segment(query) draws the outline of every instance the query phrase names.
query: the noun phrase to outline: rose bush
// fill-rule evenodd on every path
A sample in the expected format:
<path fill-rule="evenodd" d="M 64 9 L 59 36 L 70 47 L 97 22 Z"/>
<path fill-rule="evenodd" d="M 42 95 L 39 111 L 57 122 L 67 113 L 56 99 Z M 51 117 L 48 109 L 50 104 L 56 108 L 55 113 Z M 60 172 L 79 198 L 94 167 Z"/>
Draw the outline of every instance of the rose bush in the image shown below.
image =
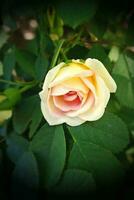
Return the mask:
<path fill-rule="evenodd" d="M 104 66 L 99 60 L 95 59 L 88 58 L 84 63 L 79 60 L 74 60 L 67 64 L 63 62 L 59 64 L 55 67 L 50 70 L 47 74 L 44 82 L 42 91 L 39 93 L 41 100 L 41 109 L 44 117 L 50 125 L 55 125 L 60 124 L 64 122 L 71 126 L 76 126 L 81 124 L 87 121 L 93 121 L 97 120 L 102 117 L 110 97 L 110 93 L 114 93 L 117 87 L 115 82 L 107 70 Z"/>

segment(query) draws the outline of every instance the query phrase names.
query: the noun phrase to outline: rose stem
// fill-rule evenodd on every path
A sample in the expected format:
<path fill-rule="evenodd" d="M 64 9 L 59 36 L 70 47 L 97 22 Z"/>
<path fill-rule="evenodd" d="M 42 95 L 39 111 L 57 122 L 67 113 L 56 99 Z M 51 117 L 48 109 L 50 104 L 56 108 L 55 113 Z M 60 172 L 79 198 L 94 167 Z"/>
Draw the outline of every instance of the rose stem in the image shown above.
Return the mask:
<path fill-rule="evenodd" d="M 54 67 L 56 64 L 60 51 L 62 46 L 64 42 L 64 40 L 61 40 L 57 46 L 55 50 L 54 54 L 50 67 L 50 69 Z"/>

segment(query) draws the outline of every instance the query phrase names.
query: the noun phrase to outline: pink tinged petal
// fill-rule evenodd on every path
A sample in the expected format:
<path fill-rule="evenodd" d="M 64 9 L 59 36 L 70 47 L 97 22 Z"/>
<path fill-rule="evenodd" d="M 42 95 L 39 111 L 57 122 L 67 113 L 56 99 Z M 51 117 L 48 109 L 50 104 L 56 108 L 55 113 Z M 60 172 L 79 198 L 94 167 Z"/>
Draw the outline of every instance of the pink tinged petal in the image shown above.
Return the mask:
<path fill-rule="evenodd" d="M 39 94 L 39 95 L 41 99 L 41 110 L 44 117 L 49 124 L 50 125 L 55 125 L 64 123 L 64 116 L 60 117 L 62 116 L 60 115 L 55 114 L 55 112 L 52 112 L 54 111 L 50 109 L 47 103 L 48 93 L 48 92 L 46 89 L 45 91 L 41 91 Z"/>
<path fill-rule="evenodd" d="M 53 99 L 52 95 L 51 97 L 50 95 L 47 100 L 47 103 L 49 111 L 51 114 L 52 115 L 54 115 L 58 117 L 61 117 L 65 114 L 61 111 L 63 110 L 58 109 L 55 105 Z"/>
<path fill-rule="evenodd" d="M 77 92 L 69 92 L 67 93 L 63 96 L 63 97 L 65 101 L 72 101 L 76 99 L 78 95 L 77 96 Z"/>
<path fill-rule="evenodd" d="M 102 78 L 98 76 L 96 76 L 97 90 L 98 101 L 96 105 L 92 106 L 92 108 L 88 110 L 84 113 L 79 115 L 80 118 L 86 121 L 93 121 L 97 120 L 102 117 L 103 113 L 104 115 L 105 108 L 109 100 L 110 96 L 110 92 Z"/>
<path fill-rule="evenodd" d="M 88 58 L 85 62 L 85 63 L 89 68 L 90 69 L 91 69 L 97 74 L 102 77 L 102 78 L 110 91 L 111 92 L 113 93 L 116 92 L 117 86 L 115 82 L 107 70 L 104 66 L 99 60 L 95 59 Z"/>
<path fill-rule="evenodd" d="M 83 93 L 82 91 L 78 91 L 77 94 L 81 101 L 81 105 L 83 105 L 87 97 L 88 93 Z M 88 90 L 88 92 L 89 92 L 89 91 Z"/>
<path fill-rule="evenodd" d="M 76 126 L 80 125 L 85 122 L 85 121 L 77 117 L 71 118 L 68 117 L 63 115 L 64 116 L 58 116 L 52 111 L 54 110 L 48 109 L 48 106 L 46 102 L 47 102 L 48 92 L 48 90 L 43 90 L 45 91 L 41 91 L 39 94 L 39 95 L 41 99 L 41 110 L 43 114 L 44 118 L 45 118 L 49 125 L 56 125 L 64 123 L 66 123 L 71 126 Z"/>
<path fill-rule="evenodd" d="M 53 96 L 53 99 L 55 107 L 56 107 L 61 110 L 61 111 L 66 112 L 70 110 L 70 108 L 65 102 L 62 96 L 58 96 L 57 98 L 57 96 Z"/>
<path fill-rule="evenodd" d="M 78 96 L 72 101 L 67 101 L 68 105 L 70 106 L 71 110 L 75 110 L 79 109 L 81 105 L 81 101 L 79 97 Z"/>
<path fill-rule="evenodd" d="M 84 113 L 88 110 L 92 108 L 94 105 L 95 99 L 93 94 L 91 93 L 93 92 L 89 92 L 89 94 L 87 96 L 86 100 L 79 110 L 75 111 L 71 111 L 66 113 L 67 116 L 72 117 L 78 116 L 83 113 Z"/>
<path fill-rule="evenodd" d="M 66 87 L 62 84 L 58 84 L 60 85 L 57 85 L 51 88 L 51 95 L 55 96 L 59 96 L 64 95 L 70 91 L 70 89 Z"/>
<path fill-rule="evenodd" d="M 78 96 L 77 98 L 76 98 L 72 101 L 65 101 L 63 96 L 53 96 L 53 100 L 56 107 L 62 111 L 65 112 L 67 112 L 71 110 L 75 110 L 79 109 L 81 102 Z"/>
<path fill-rule="evenodd" d="M 83 94 L 82 92 L 78 91 L 77 94 L 79 97 L 82 103 L 83 103 L 84 99 L 84 97 L 88 94 Z"/>

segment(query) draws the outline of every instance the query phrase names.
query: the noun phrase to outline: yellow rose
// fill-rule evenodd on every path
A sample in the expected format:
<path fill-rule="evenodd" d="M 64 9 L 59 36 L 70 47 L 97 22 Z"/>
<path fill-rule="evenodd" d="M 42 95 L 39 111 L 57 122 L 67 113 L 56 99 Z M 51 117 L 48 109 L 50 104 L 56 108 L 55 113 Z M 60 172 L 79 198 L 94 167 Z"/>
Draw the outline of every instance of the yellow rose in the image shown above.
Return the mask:
<path fill-rule="evenodd" d="M 66 123 L 71 126 L 76 126 L 81 124 L 87 121 L 94 121 L 100 119 L 104 113 L 105 109 L 110 97 L 110 93 L 114 93 L 116 91 L 117 87 L 115 82 L 110 75 L 104 66 L 99 60 L 95 59 L 88 58 L 83 64 L 80 60 L 73 60 L 70 63 L 66 64 L 62 62 L 47 73 L 43 86 L 43 90 L 39 93 L 41 100 L 41 109 L 44 117 L 50 125 L 55 125 L 59 124 Z"/>

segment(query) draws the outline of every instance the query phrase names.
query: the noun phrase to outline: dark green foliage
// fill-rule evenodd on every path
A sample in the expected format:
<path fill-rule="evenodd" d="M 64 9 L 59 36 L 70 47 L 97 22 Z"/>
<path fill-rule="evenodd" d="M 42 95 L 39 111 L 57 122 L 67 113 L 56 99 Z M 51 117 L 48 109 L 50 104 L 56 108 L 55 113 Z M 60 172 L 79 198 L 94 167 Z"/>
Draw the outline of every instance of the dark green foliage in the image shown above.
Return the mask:
<path fill-rule="evenodd" d="M 133 24 L 134 13 L 131 5 L 128 1 L 120 3 L 119 8 L 116 2 L 87 0 L 49 1 L 22 1 L 12 0 L 8 3 L 6 2 L 1 3 L 2 18 L 1 19 L 4 26 L 0 28 L 0 199 L 4 200 L 8 197 L 14 200 L 23 199 L 39 199 L 39 193 L 44 194 L 43 199 L 50 195 L 68 195 L 69 197 L 73 195 L 90 195 L 104 192 L 106 198 L 111 200 L 114 195 L 118 194 L 118 199 L 124 197 L 125 190 L 122 186 L 126 177 L 134 163 L 134 60 L 134 28 Z M 80 59 L 84 60 L 89 57 L 99 59 L 105 66 L 117 83 L 117 92 L 112 94 L 105 113 L 101 119 L 93 122 L 88 122 L 76 127 L 72 127 L 65 125 L 49 126 L 42 114 L 40 106 L 40 99 L 38 95 L 42 88 L 43 82 L 48 71 L 52 67 L 61 62 L 68 62 L 72 59 Z M 7 120 L 2 119 L 2 111 L 12 110 L 12 116 Z M 32 27 L 29 22 L 33 19 L 37 21 L 37 27 Z M 121 196 L 119 190 L 116 194 L 117 187 L 121 187 Z M 33 34 L 31 39 L 25 32 Z M 128 178 L 126 185 L 131 185 Z"/>

